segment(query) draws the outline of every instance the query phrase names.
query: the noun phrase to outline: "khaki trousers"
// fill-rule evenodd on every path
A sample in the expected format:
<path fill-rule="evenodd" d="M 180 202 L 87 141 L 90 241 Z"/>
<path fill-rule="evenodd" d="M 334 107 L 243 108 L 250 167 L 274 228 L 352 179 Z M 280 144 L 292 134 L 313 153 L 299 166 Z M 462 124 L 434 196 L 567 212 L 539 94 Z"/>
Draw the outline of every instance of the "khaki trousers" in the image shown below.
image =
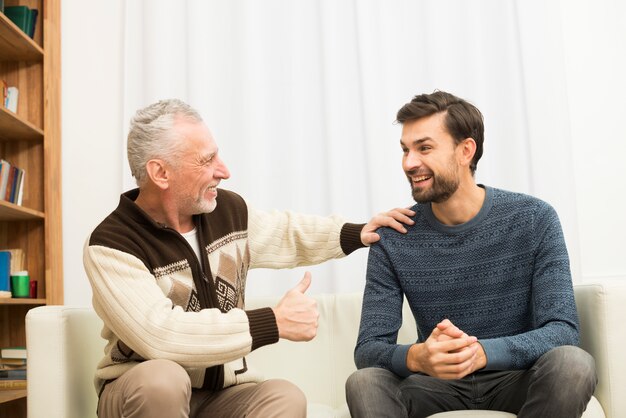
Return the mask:
<path fill-rule="evenodd" d="M 191 388 L 189 376 L 181 366 L 169 360 L 150 360 L 137 365 L 114 381 L 107 384 L 100 396 L 98 408 L 98 418 L 201 418 L 282 417 L 289 418 L 306 417 L 306 398 L 300 389 L 288 381 L 277 379 L 256 383 L 248 383 L 227 388 L 216 392 Z"/>

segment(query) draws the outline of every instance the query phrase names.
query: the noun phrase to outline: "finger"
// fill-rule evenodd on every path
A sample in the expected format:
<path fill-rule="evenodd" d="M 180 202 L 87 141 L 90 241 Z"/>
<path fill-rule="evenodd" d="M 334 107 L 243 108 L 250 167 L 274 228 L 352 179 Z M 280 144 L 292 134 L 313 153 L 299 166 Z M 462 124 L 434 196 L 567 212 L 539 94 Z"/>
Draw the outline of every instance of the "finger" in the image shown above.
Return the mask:
<path fill-rule="evenodd" d="M 444 334 L 452 338 L 460 338 L 467 335 L 457 327 L 448 319 L 445 319 L 437 325 L 437 328 Z"/>
<path fill-rule="evenodd" d="M 439 347 L 442 351 L 451 352 L 456 351 L 469 346 L 476 342 L 477 338 L 473 336 L 469 336 L 471 337 L 457 338 L 439 342 L 438 341 Z"/>
<path fill-rule="evenodd" d="M 301 293 L 305 293 L 310 286 L 311 284 L 311 273 L 307 271 L 301 281 L 295 286 L 294 290 L 295 290 Z"/>
<path fill-rule="evenodd" d="M 364 245 L 368 246 L 380 240 L 380 236 L 377 233 L 373 232 L 365 232 L 363 233 L 362 234 L 362 241 Z"/>
<path fill-rule="evenodd" d="M 447 318 L 445 318 L 445 319 L 438 323 L 437 326 L 438 329 L 442 330 L 442 331 L 451 326 L 453 326 L 452 322 Z"/>
<path fill-rule="evenodd" d="M 412 210 L 404 208 L 397 208 L 387 213 L 387 215 L 402 223 L 411 225 L 414 224 L 414 221 L 410 218 L 416 214 Z"/>
<path fill-rule="evenodd" d="M 403 224 L 398 221 L 391 216 L 382 216 L 379 223 L 382 226 L 386 226 L 391 228 L 397 231 L 402 233 L 406 233 L 407 231 Z M 407 219 L 412 222 L 409 218 L 405 218 Z"/>

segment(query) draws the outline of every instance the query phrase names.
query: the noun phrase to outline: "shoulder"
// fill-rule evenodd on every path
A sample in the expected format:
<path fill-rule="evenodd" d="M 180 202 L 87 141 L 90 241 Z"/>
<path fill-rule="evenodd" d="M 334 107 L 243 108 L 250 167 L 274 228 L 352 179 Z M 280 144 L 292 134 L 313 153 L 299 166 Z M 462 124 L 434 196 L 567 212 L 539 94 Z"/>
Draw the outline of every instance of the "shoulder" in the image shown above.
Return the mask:
<path fill-rule="evenodd" d="M 537 197 L 528 194 L 503 190 L 492 188 L 493 200 L 493 206 L 495 210 L 495 216 L 510 220 L 516 219 L 526 225 L 530 226 L 534 229 L 543 229 L 550 225 L 559 224 L 559 217 L 554 207 L 549 203 Z"/>
<path fill-rule="evenodd" d="M 494 205 L 502 209 L 504 208 L 509 211 L 522 210 L 530 210 L 538 214 L 542 213 L 555 212 L 554 208 L 547 202 L 541 199 L 531 195 L 523 193 L 504 190 L 503 189 L 491 188 L 493 197 Z"/>
<path fill-rule="evenodd" d="M 380 227 L 376 231 L 382 239 L 373 245 L 386 245 L 391 242 L 398 244 L 402 242 L 407 242 L 412 240 L 416 236 L 422 234 L 427 227 L 428 221 L 426 220 L 425 211 L 426 205 L 417 203 L 409 208 L 416 214 L 410 218 L 414 221 L 414 225 L 406 226 L 407 233 L 401 233 L 389 227 Z"/>
<path fill-rule="evenodd" d="M 99 246 L 113 249 L 136 255 L 143 253 L 142 248 L 145 247 L 147 230 L 155 228 L 148 220 L 141 220 L 122 210 L 119 207 L 106 217 L 93 231 L 90 235 L 87 242 L 87 246 Z"/>

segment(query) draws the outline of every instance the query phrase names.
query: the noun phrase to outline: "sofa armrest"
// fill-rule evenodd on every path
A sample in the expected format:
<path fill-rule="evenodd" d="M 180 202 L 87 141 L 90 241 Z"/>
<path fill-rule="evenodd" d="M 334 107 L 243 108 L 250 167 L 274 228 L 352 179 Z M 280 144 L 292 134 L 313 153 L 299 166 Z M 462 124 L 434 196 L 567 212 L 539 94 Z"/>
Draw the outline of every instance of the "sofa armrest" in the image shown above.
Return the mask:
<path fill-rule="evenodd" d="M 28 363 L 27 398 L 27 417 L 68 418 L 96 418 L 97 396 L 94 385 L 94 375 L 97 363 L 104 353 L 105 340 L 100 337 L 102 322 L 92 309 L 88 308 L 63 306 L 41 306 L 29 310 L 26 316 L 26 335 Z"/>
<path fill-rule="evenodd" d="M 615 278 L 587 284 L 580 284 L 575 286 L 575 294 L 581 329 L 581 347 L 591 354 L 595 358 L 598 378 L 598 384 L 595 394 L 603 408 L 607 418 L 618 418 L 626 409 L 626 359 L 623 355 L 626 345 L 626 338 L 623 322 L 626 317 L 626 278 Z"/>

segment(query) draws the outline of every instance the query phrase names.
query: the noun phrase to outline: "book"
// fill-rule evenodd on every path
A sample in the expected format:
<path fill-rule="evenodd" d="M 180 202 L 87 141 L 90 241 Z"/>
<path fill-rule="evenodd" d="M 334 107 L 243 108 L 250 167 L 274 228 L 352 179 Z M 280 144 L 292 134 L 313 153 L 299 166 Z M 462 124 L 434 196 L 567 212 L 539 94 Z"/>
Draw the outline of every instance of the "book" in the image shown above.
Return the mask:
<path fill-rule="evenodd" d="M 14 113 L 17 113 L 18 100 L 19 94 L 19 90 L 15 87 L 8 87 L 7 90 L 7 97 L 5 107 L 10 111 Z"/>
<path fill-rule="evenodd" d="M 18 167 L 12 166 L 11 166 L 8 174 L 7 185 L 6 191 L 4 196 L 0 196 L 0 198 L 1 198 L 7 201 L 11 202 L 11 197 L 13 192 L 15 176 L 17 168 Z"/>
<path fill-rule="evenodd" d="M 1 81 L 0 79 L 0 86 L 2 90 L 2 106 L 5 107 L 8 93 L 7 88 L 8 90 L 8 85 L 6 81 L 7 80 L 2 79 Z"/>
<path fill-rule="evenodd" d="M 31 21 L 31 14 L 30 10 L 27 6 L 20 5 L 16 6 L 6 6 L 4 12 L 5 16 L 10 20 L 20 29 L 25 33 L 28 34 L 30 29 L 29 24 Z"/>
<path fill-rule="evenodd" d="M 25 254 L 23 250 L 19 248 L 14 249 L 9 249 L 5 250 L 11 252 L 10 271 L 11 275 L 24 270 L 25 268 Z M 0 364 L 2 359 L 0 357 Z"/>
<path fill-rule="evenodd" d="M 15 203 L 18 205 L 22 205 L 23 197 L 23 190 L 25 174 L 25 170 L 24 169 L 20 169 L 20 174 L 18 182 L 18 188 L 17 195 Z"/>
<path fill-rule="evenodd" d="M 26 347 L 7 347 L 6 348 L 2 348 L 0 351 L 0 356 L 5 359 L 9 358 L 10 359 L 26 359 L 27 357 Z"/>
<path fill-rule="evenodd" d="M 0 196 L 4 196 L 6 193 L 7 186 L 8 180 L 11 164 L 7 161 L 3 159 L 0 159 Z"/>
<path fill-rule="evenodd" d="M 2 370 L 0 370 L 0 380 L 9 380 L 26 379 L 27 374 L 27 370 L 24 368 L 20 369 Z"/>
<path fill-rule="evenodd" d="M 0 251 L 0 291 L 10 291 L 10 277 L 11 273 L 10 269 L 11 265 L 11 255 L 10 251 Z M 3 354 L 2 357 L 6 357 Z"/>
<path fill-rule="evenodd" d="M 4 380 L 0 379 L 0 390 L 9 390 L 22 389 L 26 389 L 27 385 L 27 380 L 25 379 L 8 380 Z"/>
<path fill-rule="evenodd" d="M 0 366 L 17 366 L 15 367 L 27 365 L 26 364 L 27 360 L 26 359 L 16 358 L 0 358 Z"/>
<path fill-rule="evenodd" d="M 31 19 L 30 25 L 30 29 L 28 33 L 29 37 L 34 40 L 35 28 L 36 30 L 36 25 L 38 14 L 38 10 L 36 9 L 31 9 L 30 11 L 31 15 L 30 19 Z"/>

